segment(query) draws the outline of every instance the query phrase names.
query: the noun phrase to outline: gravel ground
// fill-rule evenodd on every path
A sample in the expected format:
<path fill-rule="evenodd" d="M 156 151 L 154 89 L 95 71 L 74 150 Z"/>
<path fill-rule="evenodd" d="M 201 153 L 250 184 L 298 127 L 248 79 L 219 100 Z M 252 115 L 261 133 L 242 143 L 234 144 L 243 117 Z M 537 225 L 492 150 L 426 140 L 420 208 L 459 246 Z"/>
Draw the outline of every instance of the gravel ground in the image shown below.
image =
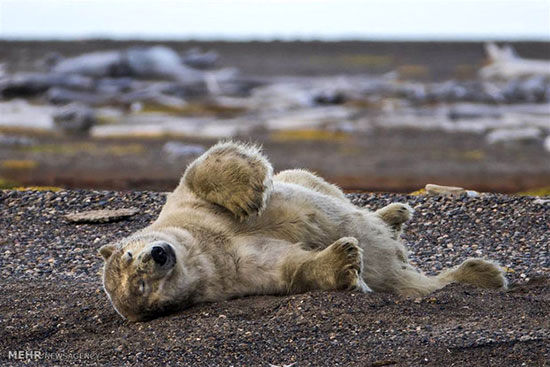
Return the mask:
<path fill-rule="evenodd" d="M 410 248 L 412 260 L 427 273 L 435 273 L 474 255 L 496 260 L 507 267 L 512 289 L 507 292 L 486 291 L 459 285 L 451 285 L 423 299 L 402 299 L 392 295 L 339 292 L 315 292 L 285 297 L 261 296 L 197 306 L 178 314 L 139 324 L 128 324 L 114 312 L 101 288 L 99 274 L 102 263 L 96 252 L 101 245 L 129 234 L 145 226 L 156 217 L 164 201 L 163 193 L 90 191 L 75 190 L 58 192 L 0 191 L 0 279 L 0 360 L 2 365 L 159 365 L 210 366 L 261 366 L 293 364 L 297 366 L 420 366 L 546 366 L 550 357 L 550 254 L 550 204 L 537 204 L 532 198 L 489 194 L 476 198 L 454 198 L 381 194 L 351 194 L 354 203 L 374 209 L 393 201 L 408 202 L 417 212 L 403 235 Z M 67 222 L 64 215 L 77 210 L 129 208 L 140 208 L 138 215 L 115 223 L 75 224 Z M 33 352 L 22 356 L 14 351 Z"/>

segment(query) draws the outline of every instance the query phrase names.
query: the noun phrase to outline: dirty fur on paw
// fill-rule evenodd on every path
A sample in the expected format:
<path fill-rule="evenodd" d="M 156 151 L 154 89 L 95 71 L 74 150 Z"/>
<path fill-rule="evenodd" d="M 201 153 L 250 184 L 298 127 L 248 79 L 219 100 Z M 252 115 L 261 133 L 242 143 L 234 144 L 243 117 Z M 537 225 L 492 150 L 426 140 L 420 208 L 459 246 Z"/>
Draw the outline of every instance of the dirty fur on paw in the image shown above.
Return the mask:
<path fill-rule="evenodd" d="M 328 261 L 334 263 L 335 268 L 339 270 L 336 275 L 337 289 L 357 290 L 366 292 L 370 290 L 361 278 L 361 274 L 363 266 L 362 256 L 364 251 L 359 247 L 357 239 L 350 237 L 345 237 L 340 239 L 327 248 L 325 256 L 326 256 Z"/>
<path fill-rule="evenodd" d="M 69 222 L 76 223 L 102 223 L 113 222 L 127 218 L 132 216 L 138 213 L 140 211 L 136 208 L 127 208 L 123 209 L 105 209 L 76 212 L 65 215 L 65 217 Z"/>
<path fill-rule="evenodd" d="M 401 203 L 392 203 L 376 211 L 376 212 L 384 221 L 390 225 L 400 225 L 406 222 L 411 218 L 414 211 L 409 205 Z"/>
<path fill-rule="evenodd" d="M 379 217 L 390 227 L 392 234 L 392 238 L 398 239 L 402 231 L 404 223 L 410 220 L 414 212 L 414 211 L 408 204 L 398 203 L 392 203 L 376 211 L 375 214 Z"/>
<path fill-rule="evenodd" d="M 266 206 L 273 185 L 272 181 L 273 169 L 271 165 L 261 153 L 260 148 L 254 145 L 226 142 L 215 145 L 189 166 L 182 180 L 190 190 L 200 198 L 223 207 L 235 215 L 238 219 L 242 220 L 249 216 L 261 213 Z"/>

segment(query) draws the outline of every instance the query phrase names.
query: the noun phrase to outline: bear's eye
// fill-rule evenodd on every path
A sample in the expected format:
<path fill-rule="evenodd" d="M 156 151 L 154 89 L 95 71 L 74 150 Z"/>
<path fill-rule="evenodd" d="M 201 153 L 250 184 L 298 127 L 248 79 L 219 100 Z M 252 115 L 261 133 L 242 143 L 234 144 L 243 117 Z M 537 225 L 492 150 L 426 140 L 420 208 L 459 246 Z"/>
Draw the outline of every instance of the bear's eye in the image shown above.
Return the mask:
<path fill-rule="evenodd" d="M 123 264 L 125 265 L 129 265 L 132 261 L 132 253 L 130 252 L 126 252 L 122 257 L 121 259 Z"/>
<path fill-rule="evenodd" d="M 139 280 L 138 285 L 138 290 L 140 293 L 144 293 L 145 288 L 145 284 L 144 280 Z"/>

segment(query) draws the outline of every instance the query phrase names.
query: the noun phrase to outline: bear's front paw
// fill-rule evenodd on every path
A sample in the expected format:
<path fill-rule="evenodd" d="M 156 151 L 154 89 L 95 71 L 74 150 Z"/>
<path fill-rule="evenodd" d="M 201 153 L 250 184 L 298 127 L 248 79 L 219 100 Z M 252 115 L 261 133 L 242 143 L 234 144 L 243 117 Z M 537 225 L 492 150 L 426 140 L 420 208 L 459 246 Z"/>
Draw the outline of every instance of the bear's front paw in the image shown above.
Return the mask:
<path fill-rule="evenodd" d="M 390 226 L 397 225 L 407 222 L 411 218 L 414 211 L 408 204 L 398 203 L 392 203 L 376 211 L 376 214 Z"/>

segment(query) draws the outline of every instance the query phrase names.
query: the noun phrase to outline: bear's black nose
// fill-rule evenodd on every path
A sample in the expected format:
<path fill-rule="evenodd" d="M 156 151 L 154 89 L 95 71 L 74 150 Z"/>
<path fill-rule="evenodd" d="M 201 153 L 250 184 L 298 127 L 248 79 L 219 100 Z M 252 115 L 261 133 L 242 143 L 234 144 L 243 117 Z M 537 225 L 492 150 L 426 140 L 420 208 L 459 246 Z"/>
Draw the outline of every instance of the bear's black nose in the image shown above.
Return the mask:
<path fill-rule="evenodd" d="M 164 265 L 166 262 L 168 257 L 166 252 L 163 247 L 159 246 L 154 246 L 151 251 L 151 255 L 153 259 L 156 263 L 160 265 Z"/>

